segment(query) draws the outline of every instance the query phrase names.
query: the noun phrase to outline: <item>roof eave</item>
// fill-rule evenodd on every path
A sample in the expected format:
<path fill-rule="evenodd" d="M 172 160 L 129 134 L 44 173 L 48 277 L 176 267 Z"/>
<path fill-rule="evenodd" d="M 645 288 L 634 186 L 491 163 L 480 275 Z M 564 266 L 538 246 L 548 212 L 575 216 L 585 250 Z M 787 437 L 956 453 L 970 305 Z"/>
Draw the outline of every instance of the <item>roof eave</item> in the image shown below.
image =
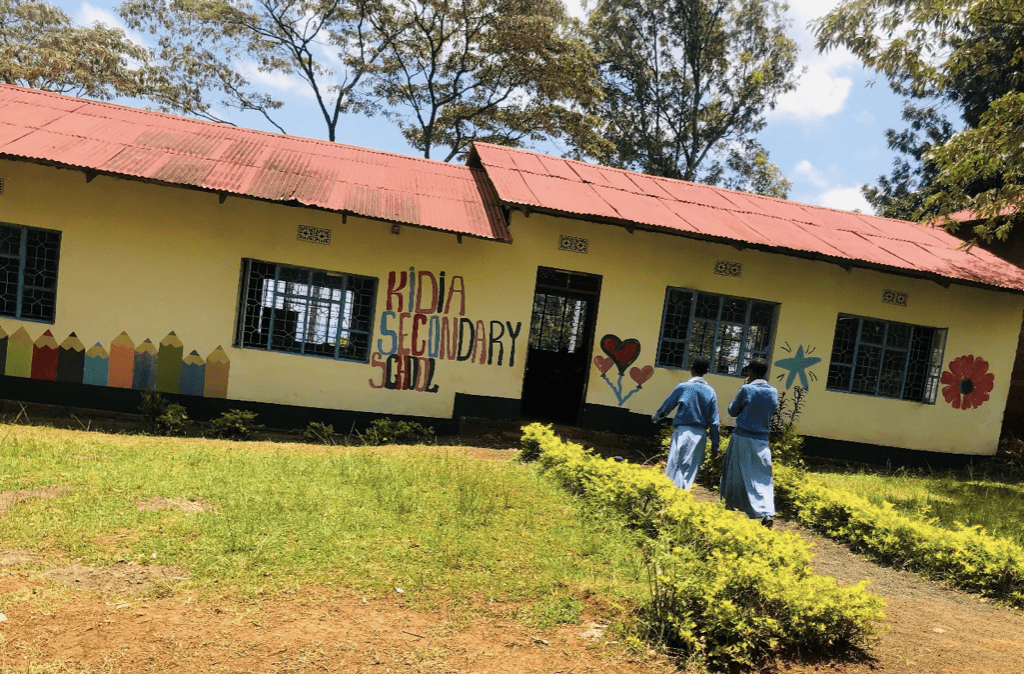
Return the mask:
<path fill-rule="evenodd" d="M 849 271 L 853 268 L 867 269 L 905 277 L 932 281 L 944 287 L 948 287 L 953 284 L 1015 294 L 1024 295 L 1024 288 L 1015 288 L 991 284 L 924 271 L 917 271 L 850 258 L 830 256 L 810 251 L 802 251 L 789 248 L 752 243 L 740 240 L 652 225 L 616 218 L 578 214 L 552 209 L 548 209 L 532 204 L 512 202 L 505 202 L 510 209 L 516 209 L 529 213 L 541 213 L 558 217 L 582 219 L 600 224 L 606 224 L 624 228 L 631 233 L 635 231 L 647 231 L 731 246 L 740 250 L 749 249 L 837 265 Z"/>
<path fill-rule="evenodd" d="M 271 199 L 228 190 L 217 190 L 190 184 L 164 181 L 156 179 L 103 170 L 41 158 L 29 157 L 0 152 L 0 159 L 30 163 L 55 168 L 81 172 L 86 175 L 89 181 L 98 176 L 103 176 L 112 178 L 219 195 L 226 195 L 236 198 L 338 214 L 344 217 L 350 215 L 372 221 L 411 227 L 436 232 L 494 242 L 512 244 L 512 238 L 490 237 L 477 234 L 433 227 L 417 223 L 374 216 L 347 209 L 333 209 L 313 204 L 309 204 L 297 199 Z"/>

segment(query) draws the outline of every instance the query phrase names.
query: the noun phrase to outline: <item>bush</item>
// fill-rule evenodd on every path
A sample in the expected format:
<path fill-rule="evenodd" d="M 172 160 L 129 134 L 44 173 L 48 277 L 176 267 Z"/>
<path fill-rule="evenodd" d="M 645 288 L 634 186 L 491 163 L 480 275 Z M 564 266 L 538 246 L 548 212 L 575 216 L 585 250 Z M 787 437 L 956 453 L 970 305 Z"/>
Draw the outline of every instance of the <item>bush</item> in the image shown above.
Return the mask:
<path fill-rule="evenodd" d="M 424 426 L 416 422 L 395 421 L 389 418 L 381 418 L 373 421 L 363 436 L 363 444 L 370 446 L 375 446 L 397 444 L 411 445 L 424 444 L 433 444 L 436 440 L 433 428 Z"/>
<path fill-rule="evenodd" d="M 918 572 L 927 577 L 944 581 L 966 590 L 1001 599 L 1024 608 L 1024 549 L 1011 541 L 987 535 L 975 527 L 952 531 L 900 514 L 888 502 L 881 507 L 845 490 L 830 488 L 813 481 L 810 476 L 786 466 L 775 470 L 776 501 L 791 508 L 799 521 L 893 566 Z"/>
<path fill-rule="evenodd" d="M 312 444 L 319 444 L 334 445 L 334 430 L 333 425 L 327 425 L 320 422 L 309 422 L 308 426 L 302 431 L 302 438 L 304 442 Z"/>
<path fill-rule="evenodd" d="M 148 431 L 159 435 L 184 435 L 191 426 L 185 406 L 175 403 L 167 403 L 158 391 L 142 391 L 139 409 L 143 417 L 145 425 Z"/>
<path fill-rule="evenodd" d="M 794 534 L 768 530 L 756 522 L 726 511 L 721 504 L 696 502 L 688 491 L 676 489 L 670 480 L 656 471 L 597 457 L 580 445 L 560 441 L 549 427 L 533 424 L 523 428 L 523 453 L 536 457 L 537 467 L 566 489 L 600 508 L 612 511 L 651 538 L 646 553 L 651 590 L 650 602 L 640 612 L 651 633 L 712 667 L 755 666 L 782 654 L 827 654 L 864 644 L 876 630 L 874 622 L 882 618 L 882 600 L 866 591 L 863 583 L 840 589 L 833 580 L 812 574 L 808 544 Z"/>
<path fill-rule="evenodd" d="M 254 423 L 258 414 L 247 410 L 231 409 L 209 423 L 208 428 L 214 437 L 235 440 L 252 440 L 265 426 Z"/>

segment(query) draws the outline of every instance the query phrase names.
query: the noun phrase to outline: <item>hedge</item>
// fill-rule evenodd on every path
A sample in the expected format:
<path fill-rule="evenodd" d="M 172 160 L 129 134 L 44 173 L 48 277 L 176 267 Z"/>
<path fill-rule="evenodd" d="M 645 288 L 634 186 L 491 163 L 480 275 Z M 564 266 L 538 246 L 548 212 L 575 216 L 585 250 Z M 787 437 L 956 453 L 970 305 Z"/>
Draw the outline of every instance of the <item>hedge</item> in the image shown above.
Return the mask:
<path fill-rule="evenodd" d="M 815 575 L 809 564 L 812 556 L 806 543 L 794 534 L 770 530 L 715 503 L 698 502 L 658 472 L 596 456 L 580 445 L 559 440 L 548 425 L 532 424 L 523 428 L 521 459 L 536 460 L 540 470 L 557 481 L 562 487 L 600 508 L 611 511 L 650 537 L 647 552 L 652 575 L 650 604 L 641 609 L 646 622 L 672 646 L 681 648 L 710 666 L 757 665 L 786 654 L 831 655 L 850 648 L 863 646 L 878 629 L 884 601 L 865 590 L 866 582 L 840 588 L 832 578 Z"/>
<path fill-rule="evenodd" d="M 800 471 L 777 465 L 773 471 L 778 505 L 792 509 L 798 521 L 848 545 L 855 550 L 867 552 L 886 564 L 917 572 L 926 577 L 947 582 L 957 587 L 1024 607 L 1024 549 L 1009 540 L 991 536 L 973 527 L 954 531 L 900 514 L 889 503 L 879 507 L 849 491 L 822 486 Z"/>

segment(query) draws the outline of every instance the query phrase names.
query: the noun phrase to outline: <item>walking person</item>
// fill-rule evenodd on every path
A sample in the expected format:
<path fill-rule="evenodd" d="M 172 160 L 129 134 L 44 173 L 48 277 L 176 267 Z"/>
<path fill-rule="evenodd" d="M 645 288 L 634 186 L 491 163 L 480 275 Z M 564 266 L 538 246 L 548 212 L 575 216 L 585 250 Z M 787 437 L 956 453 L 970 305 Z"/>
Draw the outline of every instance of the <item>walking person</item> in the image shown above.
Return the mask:
<path fill-rule="evenodd" d="M 769 365 L 764 359 L 756 358 L 748 363 L 746 381 L 728 407 L 728 414 L 736 418 L 736 425 L 727 449 L 720 486 L 720 493 L 727 508 L 744 512 L 751 518 L 758 519 L 766 527 L 772 528 L 775 514 L 771 454 L 769 443 L 770 420 L 778 402 L 778 391 L 765 380 Z"/>
<path fill-rule="evenodd" d="M 703 378 L 711 365 L 707 357 L 698 357 L 693 360 L 690 371 L 692 376 L 688 381 L 678 384 L 651 418 L 656 422 L 668 417 L 674 409 L 678 408 L 672 421 L 673 431 L 665 473 L 677 487 L 686 490 L 691 488 L 705 455 L 705 446 L 710 435 L 712 456 L 717 456 L 719 449 L 719 416 L 716 392 Z"/>

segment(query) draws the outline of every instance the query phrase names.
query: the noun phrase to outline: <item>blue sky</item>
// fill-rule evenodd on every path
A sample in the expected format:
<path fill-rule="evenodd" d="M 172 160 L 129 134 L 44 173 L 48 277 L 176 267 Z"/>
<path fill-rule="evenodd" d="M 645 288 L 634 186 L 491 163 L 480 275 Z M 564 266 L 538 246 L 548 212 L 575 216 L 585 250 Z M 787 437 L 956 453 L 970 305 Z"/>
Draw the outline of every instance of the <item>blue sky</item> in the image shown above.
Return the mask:
<path fill-rule="evenodd" d="M 869 87 L 873 77 L 845 50 L 819 55 L 813 50 L 813 38 L 805 26 L 836 4 L 835 0 L 790 0 L 791 34 L 801 46 L 799 68 L 804 70 L 796 91 L 783 96 L 768 117 L 768 127 L 758 137 L 793 185 L 789 196 L 792 200 L 843 209 L 872 212 L 858 189 L 865 183 L 874 184 L 880 174 L 888 174 L 894 157 L 885 144 L 884 131 L 888 128 L 904 128 L 900 118 L 901 102 L 882 80 Z M 300 84 L 278 77 L 263 77 L 267 87 L 285 102 L 284 127 L 289 134 L 325 138 L 325 128 Z M 406 154 L 416 154 L 405 142 L 395 127 L 384 119 L 351 116 L 339 127 L 338 142 Z M 96 21 L 124 28 L 114 10 L 121 0 L 59 0 L 55 2 L 80 24 L 89 25 Z M 272 131 L 276 130 L 256 115 L 230 115 L 231 121 L 242 126 Z M 567 0 L 571 14 L 584 15 L 576 0 Z M 532 149 L 559 154 L 558 147 L 543 146 Z M 144 42 L 140 36 L 132 38 Z"/>

